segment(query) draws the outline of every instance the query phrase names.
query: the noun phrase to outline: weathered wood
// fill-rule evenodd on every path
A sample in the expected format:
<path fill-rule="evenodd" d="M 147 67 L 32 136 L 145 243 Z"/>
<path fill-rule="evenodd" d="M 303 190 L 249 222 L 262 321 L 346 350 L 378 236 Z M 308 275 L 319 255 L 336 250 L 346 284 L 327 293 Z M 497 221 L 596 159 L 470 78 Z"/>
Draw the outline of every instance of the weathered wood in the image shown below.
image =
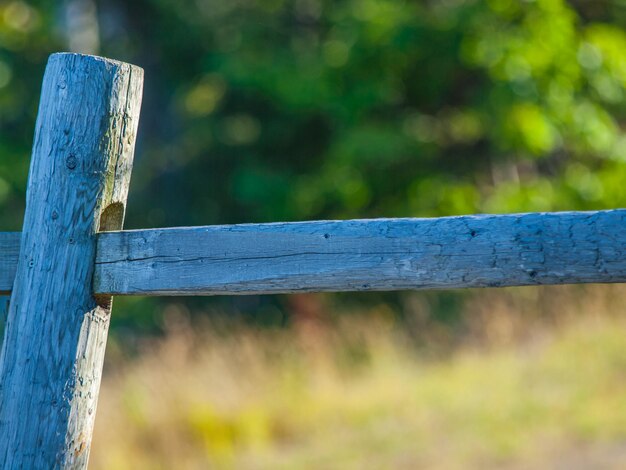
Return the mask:
<path fill-rule="evenodd" d="M 388 219 L 257 224 L 160 229 L 113 232 L 99 235 L 94 290 L 98 294 L 152 295 L 199 295 L 326 291 L 483 287 L 556 284 L 592 282 L 599 283 L 626 282 L 626 210 L 610 211 L 468 216 L 433 219 Z M 11 281 L 5 277 L 0 285 L 9 285 Z"/>
<path fill-rule="evenodd" d="M 0 362 L 0 468 L 83 468 L 87 463 L 98 394 L 110 313 L 108 298 L 94 299 L 91 286 L 96 248 L 96 233 L 100 228 L 121 229 L 129 180 L 141 98 L 143 71 L 130 65 L 96 57 L 73 54 L 55 54 L 50 57 L 45 73 L 34 139 L 27 195 L 27 203 L 19 256 Z"/>
<path fill-rule="evenodd" d="M 4 326 L 6 322 L 6 318 L 8 313 L 8 308 L 10 296 L 6 296 L 0 295 L 0 345 L 3 340 Z"/>
<path fill-rule="evenodd" d="M 107 233 L 99 235 L 94 286 L 97 292 L 139 295 L 193 295 L 283 293 L 309 291 L 354 291 L 483 287 L 545 284 L 626 282 L 626 210 L 607 211 L 465 216 L 430 219 L 389 219 L 256 224 L 144 230 Z"/>
<path fill-rule="evenodd" d="M 18 232 L 0 232 L 0 295 L 7 294 L 11 291 L 16 272 L 20 241 L 21 234 Z"/>

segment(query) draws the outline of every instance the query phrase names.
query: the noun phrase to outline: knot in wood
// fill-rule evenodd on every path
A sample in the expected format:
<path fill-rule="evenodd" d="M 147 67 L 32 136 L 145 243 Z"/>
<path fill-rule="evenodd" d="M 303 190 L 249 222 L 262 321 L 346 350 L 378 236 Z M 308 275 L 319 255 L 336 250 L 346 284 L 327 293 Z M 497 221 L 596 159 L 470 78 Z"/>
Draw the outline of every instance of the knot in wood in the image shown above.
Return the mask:
<path fill-rule="evenodd" d="M 75 169 L 77 165 L 77 161 L 76 157 L 72 154 L 68 156 L 66 160 L 66 165 L 68 169 L 73 170 Z"/>

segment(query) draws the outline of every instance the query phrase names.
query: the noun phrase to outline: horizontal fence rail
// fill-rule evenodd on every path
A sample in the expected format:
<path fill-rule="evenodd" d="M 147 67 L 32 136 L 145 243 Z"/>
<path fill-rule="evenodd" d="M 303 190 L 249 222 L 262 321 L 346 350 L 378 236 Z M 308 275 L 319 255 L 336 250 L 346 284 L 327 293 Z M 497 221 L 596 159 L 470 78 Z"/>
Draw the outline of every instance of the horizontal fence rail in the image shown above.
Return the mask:
<path fill-rule="evenodd" d="M 21 233 L 17 232 L 0 232 L 0 295 L 10 293 L 16 273 L 20 247 Z M 2 310 L 0 307 L 0 313 Z"/>
<path fill-rule="evenodd" d="M 138 230 L 101 233 L 98 238 L 94 288 L 95 294 L 134 295 L 186 295 L 261 294 L 312 291 L 355 291 L 514 286 L 577 283 L 603 283 L 626 282 L 626 210 L 464 216 L 427 219 L 386 219 L 253 224 Z M 14 259 L 0 269 L 0 290 L 9 291 L 19 244 L 19 234 L 3 234 L 0 243 L 3 259 L 12 254 Z"/>

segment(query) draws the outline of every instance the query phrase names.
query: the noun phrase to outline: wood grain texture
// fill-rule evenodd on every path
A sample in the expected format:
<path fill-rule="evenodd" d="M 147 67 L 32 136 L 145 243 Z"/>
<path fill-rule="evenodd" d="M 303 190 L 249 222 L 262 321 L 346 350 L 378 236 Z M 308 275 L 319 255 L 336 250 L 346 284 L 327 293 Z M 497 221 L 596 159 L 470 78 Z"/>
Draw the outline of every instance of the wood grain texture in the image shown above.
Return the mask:
<path fill-rule="evenodd" d="M 4 335 L 4 328 L 8 312 L 9 301 L 10 297 L 8 296 L 0 295 L 0 344 L 2 343 Z"/>
<path fill-rule="evenodd" d="M 96 233 L 102 224 L 108 229 L 121 227 L 130 173 L 141 98 L 143 71 L 130 65 L 96 57 L 73 54 L 54 54 L 49 59 L 44 78 L 33 146 L 27 193 L 27 202 L 19 255 L 0 361 L 0 468 L 83 468 L 87 465 L 110 315 L 107 298 L 97 302 L 91 292 L 96 250 Z"/>
<path fill-rule="evenodd" d="M 200 295 L 324 291 L 382 290 L 512 286 L 595 282 L 599 283 L 626 282 L 626 210 L 611 211 L 468 216 L 433 219 L 392 219 L 256 224 L 143 230 L 114 232 L 99 235 L 94 285 L 94 292 L 105 295 Z M 13 237 L 13 247 L 6 251 L 15 253 L 19 237 Z M 5 276 L 0 282 L 9 285 L 11 280 Z"/>
<path fill-rule="evenodd" d="M 626 210 L 607 211 L 465 216 L 430 219 L 389 219 L 256 224 L 144 230 L 107 233 L 99 235 L 94 286 L 97 292 L 131 295 L 195 295 L 284 293 L 310 291 L 354 291 L 483 287 L 574 283 L 601 283 L 626 282 Z"/>
<path fill-rule="evenodd" d="M 0 295 L 7 294 L 11 291 L 16 272 L 21 233 L 17 232 L 0 232 Z"/>

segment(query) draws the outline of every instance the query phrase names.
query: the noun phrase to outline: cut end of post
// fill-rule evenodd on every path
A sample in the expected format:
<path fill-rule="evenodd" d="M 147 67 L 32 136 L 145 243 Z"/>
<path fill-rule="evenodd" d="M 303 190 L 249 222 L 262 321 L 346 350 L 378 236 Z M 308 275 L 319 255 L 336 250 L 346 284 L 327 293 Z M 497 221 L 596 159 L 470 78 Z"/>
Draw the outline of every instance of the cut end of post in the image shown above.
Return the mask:
<path fill-rule="evenodd" d="M 50 55 L 48 59 L 48 63 L 58 60 L 68 61 L 69 60 L 81 60 L 99 62 L 109 66 L 113 66 L 117 67 L 122 66 L 129 66 L 143 74 L 143 69 L 136 65 L 100 56 L 70 52 L 58 52 Z"/>

